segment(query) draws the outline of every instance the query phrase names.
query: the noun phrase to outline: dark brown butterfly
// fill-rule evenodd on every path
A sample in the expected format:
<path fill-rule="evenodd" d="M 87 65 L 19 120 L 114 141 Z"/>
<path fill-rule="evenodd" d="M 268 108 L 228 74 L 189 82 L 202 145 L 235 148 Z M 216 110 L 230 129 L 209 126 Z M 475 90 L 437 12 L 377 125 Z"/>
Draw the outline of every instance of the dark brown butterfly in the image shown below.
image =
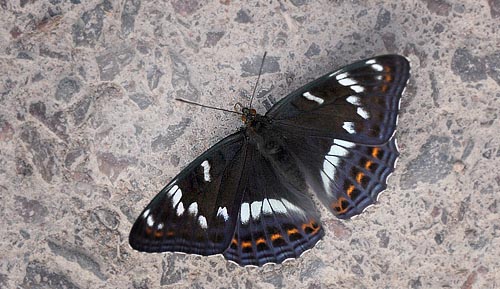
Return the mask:
<path fill-rule="evenodd" d="M 323 76 L 283 98 L 264 115 L 258 115 L 253 108 L 242 108 L 244 127 L 217 143 L 192 162 L 161 191 L 142 212 L 131 230 L 129 241 L 133 249 L 148 252 L 175 251 L 203 255 L 223 254 L 225 258 L 242 265 L 262 265 L 268 263 L 280 263 L 289 258 L 295 258 L 314 246 L 324 234 L 317 211 L 307 191 L 312 190 L 337 218 L 346 219 L 361 213 L 366 207 L 376 202 L 379 193 L 385 189 L 387 177 L 393 172 L 398 153 L 394 135 L 396 127 L 401 96 L 409 77 L 410 66 L 406 58 L 398 55 L 384 55 L 360 61 Z"/>

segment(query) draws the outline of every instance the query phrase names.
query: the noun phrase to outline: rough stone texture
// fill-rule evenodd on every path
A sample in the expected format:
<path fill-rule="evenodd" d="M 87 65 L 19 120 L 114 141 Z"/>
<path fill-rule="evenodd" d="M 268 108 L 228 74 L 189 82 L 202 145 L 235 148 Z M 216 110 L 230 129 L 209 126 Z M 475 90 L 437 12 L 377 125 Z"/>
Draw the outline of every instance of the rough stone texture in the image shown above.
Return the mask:
<path fill-rule="evenodd" d="M 473 1 L 429 0 L 393 1 L 210 1 L 88 0 L 12 1 L 0 0 L 0 219 L 0 288 L 243 288 L 500 288 L 499 260 L 500 252 L 500 180 L 499 173 L 500 57 L 498 25 L 500 5 L 498 0 Z M 320 207 L 326 231 L 324 240 L 299 259 L 260 268 L 241 268 L 220 258 L 173 254 L 141 254 L 130 249 L 126 241 L 133 221 L 156 193 L 182 168 L 212 144 L 241 125 L 238 117 L 177 102 L 173 98 L 184 98 L 232 110 L 235 102 L 247 103 L 265 50 L 268 54 L 254 104 L 260 112 L 308 81 L 355 60 L 383 53 L 405 54 L 412 62 L 412 76 L 402 102 L 397 135 L 401 153 L 399 164 L 378 204 L 352 221 L 339 221 Z"/>

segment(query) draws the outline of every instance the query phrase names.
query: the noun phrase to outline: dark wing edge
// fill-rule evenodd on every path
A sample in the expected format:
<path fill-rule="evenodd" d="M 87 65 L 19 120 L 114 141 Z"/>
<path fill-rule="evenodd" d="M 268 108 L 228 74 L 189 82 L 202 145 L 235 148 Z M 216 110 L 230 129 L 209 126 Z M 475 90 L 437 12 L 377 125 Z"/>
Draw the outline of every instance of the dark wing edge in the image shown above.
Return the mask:
<path fill-rule="evenodd" d="M 222 253 L 229 245 L 235 229 L 242 194 L 241 185 L 241 177 L 246 159 L 246 140 L 243 132 L 239 131 L 221 140 L 193 161 L 159 192 L 140 214 L 132 227 L 129 237 L 129 244 L 133 249 L 144 252 L 181 252 L 202 255 L 211 255 Z"/>

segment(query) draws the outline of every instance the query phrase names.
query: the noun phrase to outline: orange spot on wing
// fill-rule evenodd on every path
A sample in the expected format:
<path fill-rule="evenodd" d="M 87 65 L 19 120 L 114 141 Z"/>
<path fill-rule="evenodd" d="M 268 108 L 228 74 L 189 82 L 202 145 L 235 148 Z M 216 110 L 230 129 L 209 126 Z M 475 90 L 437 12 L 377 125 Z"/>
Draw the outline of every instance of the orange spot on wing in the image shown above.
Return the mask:
<path fill-rule="evenodd" d="M 243 248 L 248 248 L 252 246 L 252 242 L 250 241 L 243 241 L 241 244 Z"/>
<path fill-rule="evenodd" d="M 347 190 L 347 194 L 350 198 L 352 193 L 355 189 L 355 186 L 351 184 Z"/>
<path fill-rule="evenodd" d="M 271 236 L 271 240 L 274 241 L 283 237 L 281 235 L 280 233 L 276 233 L 272 235 Z"/>
<path fill-rule="evenodd" d="M 157 238 L 161 238 L 163 236 L 164 232 L 160 230 L 156 231 L 155 230 L 154 236 Z"/>
<path fill-rule="evenodd" d="M 388 90 L 388 86 L 384 84 L 381 88 L 382 93 L 383 92 L 386 92 Z"/>
<path fill-rule="evenodd" d="M 237 246 L 238 244 L 238 242 L 234 237 L 231 242 L 233 244 Z"/>
<path fill-rule="evenodd" d="M 176 234 L 172 231 L 168 231 L 167 233 L 167 237 L 168 235 L 170 237 L 175 235 Z"/>
<path fill-rule="evenodd" d="M 295 228 L 294 228 L 292 229 L 287 230 L 287 234 L 290 235 L 295 234 L 300 232 Z"/>
<path fill-rule="evenodd" d="M 378 156 L 380 149 L 376 147 L 375 147 L 372 149 L 372 153 L 371 154 L 374 158 L 378 158 Z"/>
<path fill-rule="evenodd" d="M 306 223 L 302 224 L 302 227 L 303 231 L 307 233 L 307 231 L 306 229 L 310 229 L 310 233 L 308 233 L 313 235 L 317 233 L 319 231 L 320 227 L 315 221 L 311 219 L 309 222 L 310 223 Z"/>
<path fill-rule="evenodd" d="M 256 243 L 257 245 L 265 243 L 263 244 L 267 243 L 266 242 L 264 238 L 258 238 L 256 241 Z"/>
<path fill-rule="evenodd" d="M 336 202 L 332 203 L 332 207 L 335 211 L 338 214 L 342 214 L 348 211 L 348 205 L 345 205 L 344 207 L 344 202 L 346 202 L 346 199 L 341 197 Z"/>
<path fill-rule="evenodd" d="M 152 231 L 153 230 L 149 227 L 146 227 L 145 232 L 147 235 L 151 235 Z"/>
<path fill-rule="evenodd" d="M 373 163 L 373 162 L 369 160 L 366 162 L 364 167 L 369 170 L 370 170 L 370 168 Z"/>
<path fill-rule="evenodd" d="M 385 82 L 391 82 L 392 80 L 392 76 L 390 74 L 386 74 L 384 77 Z"/>
<path fill-rule="evenodd" d="M 361 184 L 361 180 L 362 181 L 364 177 L 364 173 L 360 172 L 356 175 L 356 179 L 357 183 Z"/>

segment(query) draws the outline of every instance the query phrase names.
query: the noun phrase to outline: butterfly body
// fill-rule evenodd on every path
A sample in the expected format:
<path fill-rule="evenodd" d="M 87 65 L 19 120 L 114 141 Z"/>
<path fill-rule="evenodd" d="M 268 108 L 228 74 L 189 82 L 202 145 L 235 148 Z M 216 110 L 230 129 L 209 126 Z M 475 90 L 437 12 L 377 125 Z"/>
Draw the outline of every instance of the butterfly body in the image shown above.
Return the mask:
<path fill-rule="evenodd" d="M 280 263 L 287 259 L 295 258 L 312 247 L 324 234 L 317 212 L 308 192 L 313 191 L 324 205 L 338 218 L 347 219 L 360 213 L 368 206 L 375 203 L 380 192 L 386 188 L 386 179 L 393 170 L 398 153 L 394 137 L 400 98 L 409 76 L 409 62 L 399 55 L 386 55 L 363 60 L 326 75 L 297 90 L 278 102 L 264 115 L 257 114 L 253 108 L 242 108 L 243 128 L 216 144 L 191 163 L 162 190 L 143 211 L 133 226 L 129 239 L 131 246 L 137 250 L 149 252 L 177 251 L 202 255 L 223 254 L 225 258 L 241 265 L 262 265 L 268 263 Z"/>

